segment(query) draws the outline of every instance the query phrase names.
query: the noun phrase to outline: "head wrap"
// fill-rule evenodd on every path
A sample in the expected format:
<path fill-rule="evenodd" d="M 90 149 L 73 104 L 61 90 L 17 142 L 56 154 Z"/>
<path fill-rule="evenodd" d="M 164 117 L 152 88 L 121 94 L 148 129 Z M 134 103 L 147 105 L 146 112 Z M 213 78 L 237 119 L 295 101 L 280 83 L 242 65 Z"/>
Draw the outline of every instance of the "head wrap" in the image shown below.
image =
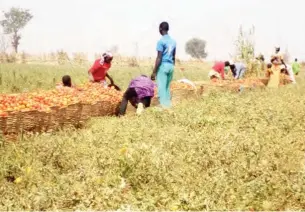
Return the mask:
<path fill-rule="evenodd" d="M 106 57 L 110 58 L 114 58 L 113 57 L 112 53 L 108 52 L 106 52 L 101 55 L 100 64 L 103 65 Z"/>

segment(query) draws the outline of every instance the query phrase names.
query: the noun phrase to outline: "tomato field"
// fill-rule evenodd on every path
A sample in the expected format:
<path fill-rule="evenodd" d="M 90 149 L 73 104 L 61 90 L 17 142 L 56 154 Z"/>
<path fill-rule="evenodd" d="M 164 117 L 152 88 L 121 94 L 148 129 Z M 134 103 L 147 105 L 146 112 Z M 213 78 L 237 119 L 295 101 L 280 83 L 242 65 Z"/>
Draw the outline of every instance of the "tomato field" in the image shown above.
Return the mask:
<path fill-rule="evenodd" d="M 121 118 L 107 116 L 90 118 L 80 130 L 69 126 L 56 131 L 27 134 L 20 134 L 14 142 L 8 142 L 1 138 L 0 147 L 0 210 L 7 210 L 128 210 L 276 210 L 300 210 L 305 208 L 305 145 L 304 141 L 305 117 L 305 77 L 302 72 L 297 78 L 298 84 L 285 86 L 276 90 L 262 89 L 254 89 L 241 93 L 212 90 L 207 90 L 195 99 L 182 101 L 170 111 L 159 111 L 153 107 L 148 109 L 140 116 L 130 114 Z M 47 114 L 55 106 L 62 107 L 76 103 L 93 104 L 97 99 L 117 103 L 123 94 L 113 89 L 93 88 L 87 82 L 86 67 L 58 66 L 17 64 L 0 64 L 1 114 L 2 118 L 12 111 L 27 112 L 35 110 Z M 132 78 L 140 74 L 150 74 L 150 68 L 114 67 L 109 73 L 121 88 L 125 89 Z M 204 64 L 198 67 L 190 67 L 186 64 L 183 72 L 176 70 L 175 79 L 186 78 L 195 81 L 206 80 L 210 64 Z M 55 86 L 65 74 L 71 75 L 73 83 L 81 88 L 82 92 L 76 94 L 75 90 L 67 92 L 56 90 Z M 260 83 L 248 80 L 239 83 L 260 87 Z M 69 112 L 65 111 L 61 116 L 67 116 Z"/>

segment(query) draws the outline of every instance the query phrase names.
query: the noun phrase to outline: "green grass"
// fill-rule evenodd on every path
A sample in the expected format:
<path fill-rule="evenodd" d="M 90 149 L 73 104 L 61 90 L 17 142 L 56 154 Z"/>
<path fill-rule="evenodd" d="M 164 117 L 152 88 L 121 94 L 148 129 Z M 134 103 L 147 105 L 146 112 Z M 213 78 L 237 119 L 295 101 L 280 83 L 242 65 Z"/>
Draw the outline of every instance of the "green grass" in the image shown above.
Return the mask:
<path fill-rule="evenodd" d="M 2 142 L 0 150 L 0 210 L 34 210 L 79 209 L 112 210 L 129 208 L 136 210 L 300 210 L 305 208 L 305 169 L 304 162 L 305 145 L 304 141 L 305 135 L 305 102 L 304 85 L 299 85 L 273 90 L 246 92 L 239 94 L 213 92 L 208 96 L 192 102 L 184 102 L 174 108 L 172 112 L 158 112 L 151 108 L 140 117 L 130 115 L 123 118 L 108 117 L 91 120 L 84 129 L 79 130 L 67 129 L 58 133 L 20 137 L 18 143 L 8 143 Z M 113 74 L 121 86 L 126 86 L 130 78 L 141 72 L 135 69 L 114 69 Z M 38 75 L 41 71 L 32 67 L 19 65 L 20 71 L 24 71 L 35 81 L 44 74 Z M 67 69 L 46 67 L 43 71 L 49 76 L 55 75 L 59 78 Z M 184 74 L 193 79 L 205 78 L 207 71 L 189 70 Z M 73 74 L 76 80 L 86 80 L 86 72 L 78 68 Z M 7 180 L 8 175 L 19 179 L 20 183 L 14 183 Z M 52 80 L 47 79 L 47 83 L 42 87 L 49 88 L 53 87 Z M 10 92 L 10 86 L 2 86 L 2 90 Z M 31 87 L 28 80 L 29 89 L 36 89 L 38 85 Z M 299 81 L 304 76 L 298 76 Z"/>
<path fill-rule="evenodd" d="M 87 72 L 90 67 L 89 65 L 81 67 L 76 65 L 53 66 L 49 65 L 36 65 L 14 64 L 0 64 L 0 93 L 15 93 L 35 90 L 36 89 L 53 89 L 58 82 L 61 82 L 61 77 L 66 74 L 71 75 L 73 83 L 78 84 L 84 83 L 88 81 L 88 76 Z M 116 84 L 125 89 L 132 78 L 142 74 L 150 75 L 152 71 L 152 67 L 122 67 L 113 65 L 115 66 L 108 72 L 114 79 Z M 195 67 L 187 65 L 182 66 L 187 70 L 182 73 L 178 67 L 175 74 L 175 79 L 179 79 L 186 77 L 192 80 L 202 80 L 207 79 L 207 67 L 210 64 L 203 64 L 203 67 Z"/>

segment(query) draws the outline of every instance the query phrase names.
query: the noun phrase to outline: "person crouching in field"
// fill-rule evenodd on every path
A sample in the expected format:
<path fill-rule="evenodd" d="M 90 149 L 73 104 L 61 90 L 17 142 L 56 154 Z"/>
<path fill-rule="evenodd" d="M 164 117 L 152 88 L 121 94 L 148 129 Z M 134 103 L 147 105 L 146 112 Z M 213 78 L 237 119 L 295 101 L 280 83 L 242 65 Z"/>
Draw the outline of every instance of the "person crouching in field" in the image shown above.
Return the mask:
<path fill-rule="evenodd" d="M 243 63 L 239 62 L 237 63 L 230 64 L 230 68 L 233 75 L 234 79 L 242 79 L 246 71 L 246 67 Z"/>
<path fill-rule="evenodd" d="M 124 94 L 123 97 L 122 101 L 119 108 L 119 114 L 117 115 L 121 116 L 125 115 L 128 103 L 129 101 L 136 109 L 137 107 L 137 114 L 141 114 L 144 108 L 150 107 L 152 97 L 154 96 L 154 89 L 155 85 L 153 81 L 146 76 L 145 75 L 141 75 L 141 76 L 134 78 L 130 83 L 128 88 Z"/>
<path fill-rule="evenodd" d="M 215 62 L 215 63 L 208 75 L 209 75 L 209 78 L 214 81 L 217 79 L 221 79 L 224 80 L 225 78 L 225 68 L 230 66 L 230 62 L 226 61 L 227 62 Z"/>
<path fill-rule="evenodd" d="M 72 84 L 72 80 L 70 76 L 68 75 L 64 75 L 62 78 L 62 82 L 61 84 L 57 84 L 56 87 L 56 89 L 62 90 L 64 89 L 68 90 L 67 89 L 69 90 L 71 89 L 75 89 L 79 91 L 83 90 L 79 88 L 78 88 Z"/>
<path fill-rule="evenodd" d="M 107 73 L 110 68 L 111 68 L 111 64 L 113 57 L 111 53 L 107 52 L 103 54 L 100 59 L 95 60 L 95 61 L 92 67 L 90 68 L 88 72 L 89 75 L 89 79 L 91 82 L 100 83 L 105 87 L 109 86 L 108 85 L 106 81 L 106 76 L 110 81 L 110 85 L 114 85 L 114 82 L 111 76 Z"/>
<path fill-rule="evenodd" d="M 211 70 L 208 75 L 210 80 L 213 82 L 217 82 L 221 77 L 219 73 L 213 70 Z"/>
<path fill-rule="evenodd" d="M 69 88 L 73 88 L 74 86 L 72 85 L 72 81 L 70 76 L 68 75 L 64 75 L 62 78 L 62 82 L 61 84 L 57 84 L 56 87 L 58 89 L 65 88 L 63 87 Z"/>

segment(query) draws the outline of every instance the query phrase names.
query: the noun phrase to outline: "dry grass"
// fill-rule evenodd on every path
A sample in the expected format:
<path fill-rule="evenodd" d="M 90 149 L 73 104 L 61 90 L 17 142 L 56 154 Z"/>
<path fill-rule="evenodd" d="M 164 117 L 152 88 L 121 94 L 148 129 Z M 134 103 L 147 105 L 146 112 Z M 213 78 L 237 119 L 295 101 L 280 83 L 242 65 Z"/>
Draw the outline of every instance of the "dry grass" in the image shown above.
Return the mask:
<path fill-rule="evenodd" d="M 174 108 L 171 113 L 156 111 L 152 108 L 139 117 L 129 116 L 122 118 L 101 118 L 90 121 L 85 129 L 79 130 L 68 129 L 54 134 L 45 134 L 28 137 L 20 137 L 18 143 L 2 143 L 0 150 L 0 195 L 0 210 L 12 210 L 101 209 L 105 210 L 130 208 L 134 210 L 296 210 L 305 209 L 305 169 L 304 165 L 305 139 L 305 106 L 304 85 L 294 87 L 287 87 L 276 90 L 245 92 L 241 94 L 223 93 L 213 93 L 195 102 L 185 102 Z M 85 80 L 84 69 L 66 69 L 57 67 L 31 66 L 2 66 L 1 73 L 4 79 L 14 81 L 9 75 L 4 75 L 5 71 L 13 69 L 23 76 L 30 75 L 22 85 L 33 89 L 39 87 L 49 88 L 53 86 L 53 81 L 47 78 L 55 74 L 56 81 L 65 72 L 70 73 L 77 82 Z M 138 69 L 113 69 L 112 73 L 121 86 L 126 87 L 130 78 L 140 73 L 149 73 L 149 69 L 142 70 Z M 207 70 L 186 68 L 185 76 L 195 80 L 205 79 Z M 46 82 L 41 85 L 36 85 L 42 76 Z M 12 88 L 2 85 L 1 89 L 9 92 Z M 303 82 L 303 76 L 298 76 L 299 82 Z M 181 73 L 176 70 L 176 77 Z M 10 182 L 14 177 L 16 182 Z M 34 85 L 29 87 L 31 81 Z"/>

